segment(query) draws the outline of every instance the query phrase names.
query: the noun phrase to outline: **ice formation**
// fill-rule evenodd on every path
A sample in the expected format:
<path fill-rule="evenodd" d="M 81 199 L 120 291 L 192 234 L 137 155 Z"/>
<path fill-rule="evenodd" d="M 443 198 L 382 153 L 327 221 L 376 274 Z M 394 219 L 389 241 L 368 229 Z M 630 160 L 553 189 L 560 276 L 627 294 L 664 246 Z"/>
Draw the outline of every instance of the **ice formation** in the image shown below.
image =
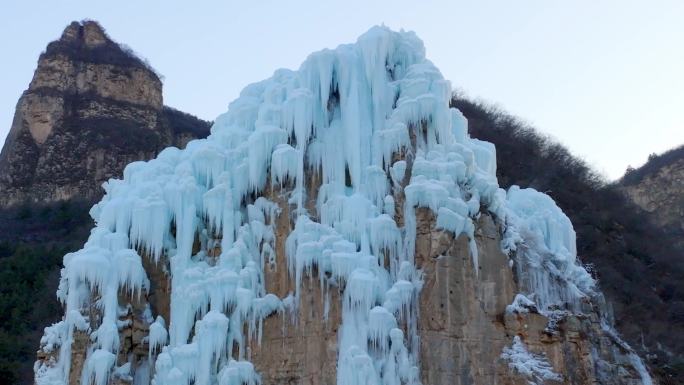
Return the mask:
<path fill-rule="evenodd" d="M 506 227 L 505 248 L 523 253 L 526 261 L 521 264 L 529 293 L 540 307 L 575 302 L 593 289 L 593 279 L 577 264 L 573 226 L 548 196 L 535 191 L 513 188 L 507 192 L 497 187 L 495 146 L 469 137 L 465 117 L 450 106 L 451 85 L 425 56 L 423 44 L 413 33 L 374 27 L 352 44 L 311 54 L 297 71 L 277 70 L 272 78 L 247 86 L 224 114 L 217 118 L 208 138 L 190 142 L 185 149 L 167 148 L 150 162 L 134 162 L 126 167 L 123 179 L 105 182 L 106 196 L 90 210 L 96 225 L 83 249 L 65 256 L 58 296 L 66 306 L 65 319 L 47 330 L 43 345 L 61 349 L 57 364 L 36 368 L 38 384 L 66 382 L 70 375 L 70 351 L 75 330 L 89 333 L 93 343 L 82 374 L 84 383 L 104 384 L 113 369 L 120 346 L 117 321 L 117 292 L 142 293 L 150 285 L 140 259 L 167 264 L 172 286 L 170 320 L 156 317 L 149 330 L 149 376 L 155 385 L 257 384 L 260 377 L 245 352 L 248 339 L 259 339 L 262 320 L 273 313 L 297 308 L 301 281 L 316 270 L 322 287 L 337 286 L 343 291 L 337 370 L 338 384 L 417 384 L 420 380 L 416 319 L 421 277 L 414 260 L 417 206 L 429 208 L 436 214 L 438 228 L 469 238 L 473 264 L 477 273 L 478 259 L 474 221 L 484 207 Z M 282 299 L 266 292 L 263 266 L 274 261 L 274 221 L 281 208 L 259 194 L 270 186 L 283 186 L 293 210 L 294 227 L 287 240 L 287 266 L 298 287 L 292 295 Z M 99 325 L 90 324 L 81 312 L 95 294 L 103 316 Z M 321 183 L 314 203 L 308 204 L 306 177 L 315 173 Z M 219 244 L 220 256 L 209 254 Z"/>
<path fill-rule="evenodd" d="M 561 382 L 563 378 L 559 374 L 554 372 L 552 367 L 545 356 L 529 352 L 521 340 L 519 336 L 515 336 L 512 346 L 504 348 L 501 357 L 508 362 L 509 367 L 527 379 L 529 385 L 540 385 L 544 383 L 548 380 Z"/>
<path fill-rule="evenodd" d="M 507 214 L 506 219 L 508 228 L 504 242 L 510 250 L 516 250 L 517 272 L 527 293 L 536 303 L 542 311 L 554 305 L 562 305 L 576 311 L 580 310 L 579 300 L 594 293 L 595 282 L 588 272 L 576 262 L 576 235 L 569 219 L 549 196 L 532 189 L 521 189 L 517 186 L 512 186 L 507 193 Z"/>

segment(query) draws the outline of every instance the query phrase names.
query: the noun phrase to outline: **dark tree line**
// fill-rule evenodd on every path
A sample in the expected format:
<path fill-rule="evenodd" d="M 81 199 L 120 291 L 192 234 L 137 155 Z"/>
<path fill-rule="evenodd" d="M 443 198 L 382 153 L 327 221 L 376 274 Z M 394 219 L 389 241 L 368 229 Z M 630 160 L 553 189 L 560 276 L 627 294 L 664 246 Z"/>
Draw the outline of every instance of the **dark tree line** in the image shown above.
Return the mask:
<path fill-rule="evenodd" d="M 59 274 L 64 254 L 79 248 L 87 237 L 88 230 L 92 223 L 88 215 L 89 202 L 63 202 L 58 204 L 48 205 L 25 204 L 13 209 L 0 210 L 0 286 L 0 384 L 33 384 L 33 366 L 43 329 L 59 319 L 63 313 L 55 294 L 59 279 Z"/>

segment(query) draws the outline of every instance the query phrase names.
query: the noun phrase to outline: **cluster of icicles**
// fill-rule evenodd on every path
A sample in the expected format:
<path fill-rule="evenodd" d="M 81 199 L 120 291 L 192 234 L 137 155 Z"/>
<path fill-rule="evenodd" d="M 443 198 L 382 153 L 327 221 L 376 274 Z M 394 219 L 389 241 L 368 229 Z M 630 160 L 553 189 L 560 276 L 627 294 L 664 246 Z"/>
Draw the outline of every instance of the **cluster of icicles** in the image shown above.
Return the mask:
<path fill-rule="evenodd" d="M 494 145 L 468 137 L 466 120 L 458 110 L 449 107 L 451 85 L 425 56 L 423 44 L 413 33 L 374 27 L 352 44 L 311 54 L 298 71 L 279 70 L 268 80 L 248 86 L 215 123 L 208 139 L 191 141 L 184 150 L 167 148 L 151 161 L 132 163 L 125 168 L 123 180 L 111 180 L 105 184 L 106 196 L 90 211 L 97 224 L 83 250 L 65 256 L 58 296 L 66 306 L 65 318 L 45 331 L 43 350 L 60 349 L 58 362 L 36 368 L 38 383 L 65 383 L 69 379 L 71 347 L 75 330 L 88 331 L 92 340 L 81 377 L 83 384 L 105 385 L 111 375 L 130 368 L 115 362 L 120 346 L 117 319 L 120 309 L 117 295 L 122 289 L 138 296 L 150 286 L 141 260 L 148 257 L 155 263 L 168 262 L 172 290 L 170 320 L 150 316 L 149 367 L 145 374 L 135 374 L 136 382 L 160 385 L 257 384 L 260 377 L 245 353 L 248 340 L 259 339 L 262 320 L 275 312 L 296 312 L 302 277 L 317 271 L 322 285 L 335 285 L 342 290 L 342 321 L 338 334 L 337 384 L 416 384 L 420 382 L 416 321 L 421 275 L 414 263 L 416 207 L 427 207 L 436 213 L 439 229 L 469 236 L 475 272 L 478 264 L 473 221 L 483 206 L 503 222 L 508 217 L 517 224 L 507 232 L 506 248 L 513 249 L 525 231 L 535 234 L 547 253 L 539 253 L 539 259 L 553 254 L 552 265 L 576 292 L 589 291 L 594 281 L 575 262 L 574 233 L 568 220 L 549 198 L 532 190 L 501 190 L 497 183 Z M 298 289 L 286 300 L 265 292 L 264 265 L 274 262 L 274 218 L 282 212 L 278 205 L 258 195 L 269 185 L 287 186 L 295 224 L 286 244 L 289 271 Z M 314 209 L 306 210 L 305 178 L 317 171 L 321 182 Z M 97 328 L 83 315 L 95 292 L 101 315 Z M 220 243 L 221 253 L 215 260 L 205 252 Z M 192 253 L 196 237 L 201 241 L 200 251 Z M 396 211 L 404 217 L 400 228 L 395 221 Z M 403 197 L 402 207 L 395 207 L 397 193 Z"/>

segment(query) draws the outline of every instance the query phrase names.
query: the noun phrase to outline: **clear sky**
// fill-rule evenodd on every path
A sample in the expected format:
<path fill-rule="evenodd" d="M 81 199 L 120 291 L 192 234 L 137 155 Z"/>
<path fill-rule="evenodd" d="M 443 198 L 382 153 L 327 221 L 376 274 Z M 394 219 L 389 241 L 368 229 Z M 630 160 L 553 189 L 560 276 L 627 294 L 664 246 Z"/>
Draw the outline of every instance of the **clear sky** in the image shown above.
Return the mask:
<path fill-rule="evenodd" d="M 395 29 L 414 30 L 425 42 L 428 57 L 440 68 L 444 76 L 467 95 L 497 104 L 560 141 L 610 179 L 619 177 L 628 165 L 639 166 L 651 154 L 684 144 L 684 0 L 561 0 L 396 1 L 201 1 L 131 1 L 19 0 L 3 3 L 0 18 L 0 142 L 8 132 L 17 99 L 30 82 L 39 55 L 49 41 L 56 39 L 71 20 L 98 19 L 112 38 L 133 48 L 164 76 L 164 103 L 211 121 L 223 111 L 245 85 L 269 77 L 277 67 L 296 69 L 310 52 L 353 41 L 373 25 L 383 23 Z"/>

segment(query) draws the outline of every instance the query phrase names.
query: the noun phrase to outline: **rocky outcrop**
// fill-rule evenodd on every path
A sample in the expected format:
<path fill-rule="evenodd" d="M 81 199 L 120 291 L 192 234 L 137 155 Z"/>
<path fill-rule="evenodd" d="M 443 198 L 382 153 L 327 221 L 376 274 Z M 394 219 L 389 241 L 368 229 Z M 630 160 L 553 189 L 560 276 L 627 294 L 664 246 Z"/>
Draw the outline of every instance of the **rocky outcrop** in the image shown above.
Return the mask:
<path fill-rule="evenodd" d="M 133 161 L 148 159 L 167 146 L 183 147 L 189 140 L 208 135 L 209 124 L 163 105 L 162 83 L 158 75 L 145 63 L 128 50 L 111 40 L 97 22 L 87 21 L 80 23 L 74 22 L 65 29 L 60 39 L 49 44 L 45 52 L 40 56 L 35 74 L 28 88 L 19 99 L 11 128 L 0 156 L 0 208 L 27 201 L 43 203 L 72 199 L 91 201 L 102 195 L 101 183 L 112 177 L 119 177 L 125 165 Z"/>
<path fill-rule="evenodd" d="M 684 231 L 684 158 L 680 157 L 657 167 L 651 167 L 647 170 L 633 170 L 626 175 L 621 182 L 621 188 L 634 203 L 649 213 L 654 214 L 651 217 L 654 222 L 661 226 L 672 226 L 680 231 Z M 638 177 L 630 177 L 630 174 L 639 174 Z"/>

